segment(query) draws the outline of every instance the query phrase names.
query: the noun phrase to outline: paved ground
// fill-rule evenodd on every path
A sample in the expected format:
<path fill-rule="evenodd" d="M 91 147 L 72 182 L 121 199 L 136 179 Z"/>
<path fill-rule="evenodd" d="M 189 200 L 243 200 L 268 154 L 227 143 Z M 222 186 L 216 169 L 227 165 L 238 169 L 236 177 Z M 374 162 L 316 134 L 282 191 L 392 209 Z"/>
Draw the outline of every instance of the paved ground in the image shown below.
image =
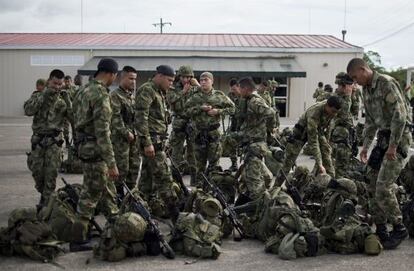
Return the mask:
<path fill-rule="evenodd" d="M 274 255 L 264 253 L 263 246 L 260 242 L 252 240 L 245 240 L 238 243 L 226 240 L 223 244 L 223 252 L 218 260 L 202 260 L 190 265 L 184 263 L 191 258 L 178 256 L 175 260 L 168 260 L 162 257 L 147 257 L 127 259 L 119 263 L 110 263 L 98 261 L 93 258 L 91 252 L 75 253 L 69 253 L 58 258 L 57 263 L 66 269 L 133 270 L 235 270 L 351 270 L 414 270 L 414 240 L 406 240 L 396 251 L 387 251 L 377 257 L 370 257 L 362 255 L 328 255 L 312 258 L 304 258 L 293 261 L 282 261 Z M 31 118 L 0 118 L 0 226 L 6 226 L 8 214 L 16 207 L 33 207 L 38 202 L 38 195 L 33 186 L 33 181 L 26 165 L 26 153 L 29 149 L 31 131 L 30 126 Z M 20 258 L 14 257 L 8 258 L 0 256 L 0 270 L 56 270 L 61 268 L 50 264 L 43 264 Z M 68 175 L 67 178 L 72 182 L 81 182 L 81 175 Z M 312 161 L 304 157 L 300 157 L 299 164 L 311 165 Z M 291 125 L 293 121 L 285 120 L 282 124 Z M 222 160 L 225 168 L 230 163 L 226 160 Z"/>

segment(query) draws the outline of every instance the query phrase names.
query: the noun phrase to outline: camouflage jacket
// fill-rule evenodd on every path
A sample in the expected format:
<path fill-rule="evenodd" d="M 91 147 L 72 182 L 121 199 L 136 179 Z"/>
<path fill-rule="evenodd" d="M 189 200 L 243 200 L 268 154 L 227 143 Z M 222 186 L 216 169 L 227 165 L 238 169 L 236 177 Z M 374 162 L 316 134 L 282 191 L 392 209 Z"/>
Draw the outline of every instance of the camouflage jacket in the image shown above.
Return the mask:
<path fill-rule="evenodd" d="M 151 135 L 155 135 L 166 136 L 168 124 L 167 115 L 167 108 L 163 91 L 151 80 L 142 85 L 136 92 L 135 103 L 135 125 L 137 133 L 140 139 L 141 144 L 145 147 L 153 144 L 151 137 Z"/>
<path fill-rule="evenodd" d="M 319 137 L 327 137 L 328 130 L 332 119 L 332 117 L 330 117 L 326 114 L 324 109 L 326 104 L 326 100 L 321 102 L 317 103 L 310 107 L 305 112 L 300 118 L 297 124 L 303 128 L 303 133 L 307 135 L 307 142 L 312 152 L 316 162 L 318 166 L 322 165 L 322 158 L 319 143 Z"/>
<path fill-rule="evenodd" d="M 73 99 L 75 96 L 78 89 L 78 88 L 75 87 L 77 86 L 71 85 L 70 87 L 66 89 L 62 89 L 62 92 L 66 92 L 68 93 L 71 100 L 73 100 Z"/>
<path fill-rule="evenodd" d="M 314 99 L 317 99 L 319 96 L 324 95 L 325 92 L 323 88 L 316 88 L 314 93 L 313 96 Z"/>
<path fill-rule="evenodd" d="M 390 76 L 378 73 L 374 71 L 373 78 L 371 84 L 363 88 L 363 100 L 366 113 L 366 118 L 364 130 L 364 141 L 363 146 L 369 148 L 373 140 L 378 129 L 385 129 L 391 131 L 390 142 L 388 143 L 396 146 L 399 145 L 401 139 L 405 128 L 408 128 L 406 124 L 411 122 L 411 111 L 408 103 L 403 94 L 397 81 Z"/>
<path fill-rule="evenodd" d="M 60 92 L 47 88 L 43 92 L 35 91 L 31 96 L 24 104 L 24 111 L 27 116 L 33 116 L 32 131 L 37 134 L 45 134 L 63 130 L 64 123 L 67 121 L 73 122 L 73 114 L 71 102 L 67 99 L 63 99 Z"/>
<path fill-rule="evenodd" d="M 231 115 L 235 113 L 235 105 L 222 91 L 213 89 L 207 93 L 201 90 L 197 91 L 194 95 L 192 95 L 185 105 L 186 109 L 186 112 L 191 119 L 193 124 L 195 125 L 196 129 L 207 129 L 212 126 L 220 125 L 220 121 L 221 117 L 227 114 Z M 215 116 L 210 116 L 204 111 L 200 108 L 204 105 L 209 105 L 219 110 L 219 114 Z"/>
<path fill-rule="evenodd" d="M 195 87 L 191 87 L 191 88 L 185 95 L 183 92 L 183 86 L 179 81 L 174 87 L 174 89 L 170 89 L 167 93 L 166 95 L 166 99 L 174 115 L 175 116 L 183 118 L 186 118 L 185 113 L 185 104 L 189 97 L 196 92 L 196 88 Z"/>
<path fill-rule="evenodd" d="M 229 99 L 235 104 L 235 110 L 234 114 L 230 117 L 230 131 L 236 131 L 240 130 L 240 126 L 242 121 L 241 114 L 241 109 L 245 103 L 244 99 L 238 96 L 231 92 L 229 92 L 228 95 Z"/>
<path fill-rule="evenodd" d="M 115 165 L 115 159 L 110 137 L 110 124 L 112 115 L 112 111 L 110 103 L 109 90 L 102 82 L 94 79 L 89 82 L 85 87 L 80 89 L 74 97 L 73 106 L 75 121 L 75 130 L 77 134 L 80 133 L 88 135 L 96 138 L 95 150 L 106 163 L 109 168 L 113 168 Z"/>
<path fill-rule="evenodd" d="M 272 96 L 269 92 L 268 90 L 264 90 L 262 91 L 257 91 L 257 94 L 264 99 L 267 105 L 273 108 L 274 108 L 274 102 Z"/>
<path fill-rule="evenodd" d="M 351 96 L 351 107 L 350 109 L 352 116 L 357 117 L 358 117 L 361 100 L 361 95 L 359 90 L 357 89 L 355 92 L 354 90 Z"/>
<path fill-rule="evenodd" d="M 274 127 L 275 119 L 275 110 L 270 107 L 257 93 L 253 93 L 252 95 L 246 98 L 245 118 L 242 124 L 240 129 L 243 137 L 243 141 L 246 141 L 250 143 L 261 141 L 266 142 L 267 134 L 267 127 L 269 127 L 269 122 L 273 123 L 270 127 Z"/>
<path fill-rule="evenodd" d="M 342 92 L 338 90 L 336 90 L 334 94 L 334 96 L 338 97 L 340 101 L 341 105 L 341 108 L 334 119 L 334 123 L 332 124 L 336 127 L 337 126 L 342 126 L 348 129 L 352 127 L 353 127 L 353 120 L 352 115 L 350 110 L 351 108 L 352 103 L 352 99 L 350 95 L 347 95 Z"/>
<path fill-rule="evenodd" d="M 134 98 L 132 92 L 125 90 L 119 86 L 118 88 L 110 93 L 110 98 L 112 111 L 111 130 L 112 137 L 122 137 L 126 140 L 129 132 L 135 134 L 134 129 L 134 105 Z"/>

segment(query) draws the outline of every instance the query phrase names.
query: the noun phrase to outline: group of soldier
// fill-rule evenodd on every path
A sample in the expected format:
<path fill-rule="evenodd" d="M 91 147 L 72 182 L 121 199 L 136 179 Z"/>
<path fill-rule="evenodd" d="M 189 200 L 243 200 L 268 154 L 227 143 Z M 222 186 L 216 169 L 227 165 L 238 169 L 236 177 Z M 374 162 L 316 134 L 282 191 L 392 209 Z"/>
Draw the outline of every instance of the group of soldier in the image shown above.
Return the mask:
<path fill-rule="evenodd" d="M 83 180 L 73 212 L 75 216 L 68 232 L 72 246 L 89 244 L 93 219 L 96 213 L 103 212 L 108 222 L 101 239 L 113 227 L 119 231 L 121 221 L 137 222 L 142 227 L 122 234 L 130 238 L 143 228 L 142 213 L 131 217 L 131 197 L 144 203 L 155 217 L 169 218 L 175 226 L 174 233 L 188 231 L 197 236 L 184 241 L 184 251 L 193 256 L 217 258 L 221 236 L 230 234 L 228 228 L 236 228 L 241 236 L 256 238 L 265 242 L 266 251 L 277 253 L 285 258 L 320 255 L 325 247 L 334 252 L 347 253 L 364 251 L 369 254 L 379 254 L 381 249 L 394 249 L 408 236 L 394 185 L 401 172 L 411 144 L 411 109 L 405 96 L 398 83 L 392 78 L 372 70 L 362 59 L 356 58 L 350 61 L 345 72 L 340 73 L 335 77 L 336 91 L 320 82 L 313 97 L 318 101 L 304 112 L 292 129 L 280 130 L 279 114 L 272 95 L 278 89 L 278 81 L 263 81 L 258 87 L 252 78 L 230 79 L 228 95 L 214 88 L 214 75 L 210 72 L 202 72 L 197 82 L 191 66 L 180 66 L 177 72 L 167 64 L 158 66 L 153 77 L 136 89 L 138 72 L 132 67 L 126 66 L 118 73 L 118 63 L 109 58 L 104 58 L 99 63 L 92 79 L 84 86 L 73 86 L 69 77 L 59 70 L 52 70 L 47 83 L 39 79 L 36 90 L 24 105 L 25 114 L 33 117 L 31 151 L 28 155 L 28 165 L 35 181 L 35 188 L 41 195 L 37 210 L 40 214 L 49 206 L 55 192 L 58 170 L 62 161 L 62 144 L 74 145 L 78 159 L 82 161 Z M 359 162 L 355 157 L 358 151 L 354 120 L 357 116 L 361 97 L 365 108 L 365 127 Z M 296 160 L 306 143 L 316 165 L 311 171 L 296 165 Z M 231 161 L 231 168 L 223 171 L 220 165 L 223 149 Z M 181 175 L 190 175 L 190 191 L 182 182 Z M 209 241 L 199 235 L 222 231 Z M 119 85 L 114 91 L 108 90 L 119 74 Z M 368 160 L 367 155 L 376 134 L 377 142 Z M 371 215 L 376 231 L 366 226 Z M 349 235 L 343 240 L 337 236 L 346 229 Z M 357 205 L 365 210 L 364 216 L 354 210 Z M 222 128 L 226 115 L 229 119 L 228 129 Z M 146 234 L 138 234 L 141 242 Z M 72 131 L 72 143 L 69 134 L 69 126 Z M 190 226 L 199 225 L 198 231 Z M 363 168 L 357 176 L 358 166 Z M 310 208 L 319 206 L 317 212 Z"/>

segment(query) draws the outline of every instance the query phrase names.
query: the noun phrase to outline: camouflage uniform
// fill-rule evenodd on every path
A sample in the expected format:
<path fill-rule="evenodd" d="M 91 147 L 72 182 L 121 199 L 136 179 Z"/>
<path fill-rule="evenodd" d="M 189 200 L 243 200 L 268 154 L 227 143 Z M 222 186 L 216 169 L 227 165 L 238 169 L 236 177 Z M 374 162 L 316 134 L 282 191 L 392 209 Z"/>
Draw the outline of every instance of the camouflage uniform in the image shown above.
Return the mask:
<path fill-rule="evenodd" d="M 350 112 L 352 100 L 350 95 L 347 95 L 337 90 L 334 95 L 338 97 L 341 103 L 341 108 L 334 119 L 333 124 L 332 131 L 330 139 L 332 143 L 333 154 L 335 171 L 335 177 L 338 178 L 347 176 L 347 172 L 351 164 L 350 161 L 352 158 L 352 148 L 354 132 L 353 122 L 351 112 Z"/>
<path fill-rule="evenodd" d="M 70 144 L 70 128 L 71 126 L 69 121 L 65 121 L 63 131 L 63 135 L 65 140 L 66 148 L 69 148 Z M 61 91 L 62 95 L 68 95 L 71 101 L 72 101 L 76 93 L 76 91 L 75 86 L 71 86 L 67 89 L 62 89 Z M 73 132 L 73 128 L 72 126 L 72 130 Z"/>
<path fill-rule="evenodd" d="M 167 119 L 167 110 L 163 91 L 151 80 L 145 83 L 137 90 L 135 100 L 135 124 L 141 148 L 141 152 L 144 153 L 144 148 L 153 144 L 155 151 L 155 157 L 151 159 L 143 154 L 141 177 L 140 175 L 139 187 L 146 200 L 149 200 L 149 197 L 154 194 L 165 202 L 166 205 L 171 206 L 175 204 L 177 197 L 175 190 L 173 188 L 173 182 L 171 172 L 167 164 L 166 155 L 164 150 L 168 124 Z"/>
<path fill-rule="evenodd" d="M 141 157 L 138 148 L 138 144 L 136 139 L 131 143 L 129 143 L 127 138 L 129 133 L 132 133 L 136 138 L 136 134 L 134 126 L 134 114 L 135 114 L 133 106 L 134 101 L 134 97 L 132 92 L 120 87 L 110 93 L 110 98 L 112 111 L 111 132 L 111 139 L 115 155 L 115 159 L 120 173 L 119 180 L 117 187 L 117 191 L 122 191 L 122 182 L 126 183 L 130 189 L 133 189 L 136 185 L 139 169 L 141 162 Z"/>
<path fill-rule="evenodd" d="M 274 109 L 275 113 L 275 117 L 272 121 L 271 123 L 267 123 L 269 132 L 267 136 L 267 142 L 270 146 L 272 142 L 271 135 L 273 128 L 278 128 L 280 125 L 279 116 L 279 112 L 275 110 L 275 106 L 273 98 L 271 94 L 270 93 L 270 88 L 264 88 L 264 89 L 257 91 L 257 93 L 266 103 L 270 108 Z M 269 84 L 275 84 L 270 81 Z"/>
<path fill-rule="evenodd" d="M 110 103 L 109 90 L 101 81 L 93 79 L 82 89 L 78 92 L 73 101 L 73 105 L 75 124 L 76 140 L 78 147 L 78 155 L 83 163 L 83 183 L 77 210 L 82 223 L 86 229 L 89 221 L 93 216 L 98 203 L 102 206 L 106 217 L 110 218 L 114 216 L 119 212 L 115 201 L 116 191 L 114 183 L 108 179 L 108 168 L 114 168 L 116 165 L 115 156 L 111 142 L 110 125 L 112 112 Z"/>
<path fill-rule="evenodd" d="M 194 150 L 193 135 L 188 133 L 190 132 L 188 125 L 192 125 L 189 119 L 185 114 L 185 103 L 194 92 L 195 88 L 190 89 L 185 95 L 183 92 L 183 85 L 179 82 L 175 85 L 175 89 L 171 89 L 166 96 L 167 101 L 170 106 L 173 113 L 172 131 L 169 140 L 172 150 L 171 157 L 174 163 L 182 169 L 180 170 L 188 169 L 190 173 L 195 175 L 196 169 L 196 164 Z M 186 148 L 188 168 L 185 167 L 186 162 L 183 156 L 184 152 L 184 142 L 186 142 Z"/>
<path fill-rule="evenodd" d="M 320 101 L 320 98 L 318 97 L 322 97 L 325 96 L 325 92 L 323 88 L 318 88 L 320 87 L 316 88 L 314 94 L 313 93 L 313 97 L 316 101 Z"/>
<path fill-rule="evenodd" d="M 68 97 L 62 98 L 60 92 L 47 88 L 41 92 L 35 91 L 30 98 L 24 104 L 24 109 L 26 116 L 34 116 L 32 126 L 33 134 L 31 140 L 32 150 L 28 157 L 28 165 L 33 177 L 35 181 L 35 186 L 37 190 L 41 195 L 40 205 L 47 203 L 50 195 L 55 189 L 56 185 L 56 178 L 58 173 L 58 169 L 62 161 L 62 151 L 61 147 L 63 143 L 63 137 L 62 132 L 65 121 L 73 121 L 72 105 Z"/>
<path fill-rule="evenodd" d="M 229 92 L 228 96 L 230 99 L 235 105 L 235 112 L 233 116 L 231 116 L 230 121 L 230 132 L 237 132 L 240 128 L 240 122 L 239 118 L 240 110 L 240 102 L 243 100 L 240 98 L 232 92 Z M 232 142 L 237 144 L 232 144 L 232 150 L 229 157 L 231 161 L 233 167 L 237 168 L 237 154 L 238 146 L 237 142 Z"/>
<path fill-rule="evenodd" d="M 231 100 L 221 91 L 213 89 L 207 93 L 201 90 L 192 95 L 185 105 L 188 116 L 191 116 L 191 120 L 194 126 L 195 132 L 195 152 L 197 167 L 197 181 L 201 183 L 202 177 L 198 174 L 204 173 L 208 162 L 208 169 L 210 170 L 217 166 L 222 153 L 220 141 L 221 134 L 219 129 L 220 125 L 220 119 L 227 114 L 234 114 L 235 110 L 235 106 Z M 201 109 L 201 105 L 209 105 L 219 110 L 219 114 L 215 116 L 209 116 L 206 112 Z"/>
<path fill-rule="evenodd" d="M 352 115 L 355 119 L 358 119 L 360 106 L 361 100 L 361 95 L 359 89 L 355 89 L 352 93 L 351 98 L 351 106 L 350 111 Z"/>
<path fill-rule="evenodd" d="M 331 158 L 331 148 L 327 139 L 327 130 L 332 118 L 328 116 L 325 112 L 326 101 L 323 101 L 316 104 L 307 109 L 305 113 L 300 117 L 299 121 L 295 124 L 292 137 L 288 141 L 286 148 L 286 157 L 283 166 L 283 171 L 287 174 L 294 164 L 302 148 L 307 141 L 312 151 L 317 166 L 323 165 L 330 176 L 334 176 L 334 170 Z"/>
<path fill-rule="evenodd" d="M 266 188 L 263 174 L 261 173 L 268 171 L 262 159 L 270 152 L 266 143 L 268 123 L 275 123 L 275 112 L 258 94 L 254 93 L 245 99 L 246 104 L 245 111 L 246 116 L 244 121 L 241 125 L 242 142 L 245 147 L 245 157 L 244 162 L 245 164 L 244 175 L 245 184 L 248 192 L 248 196 L 252 199 L 256 199 L 260 197 Z"/>
<path fill-rule="evenodd" d="M 378 129 L 377 144 L 369 158 L 366 176 L 370 183 L 368 188 L 371 212 L 374 217 L 375 224 L 385 224 L 387 220 L 395 225 L 401 223 L 402 217 L 396 197 L 392 190 L 393 185 L 397 178 L 403 166 L 404 161 L 407 156 L 408 150 L 411 143 L 411 136 L 408 123 L 411 123 L 411 112 L 408 104 L 403 95 L 399 85 L 392 77 L 374 72 L 372 81 L 370 85 L 363 88 L 363 100 L 366 113 L 366 120 L 364 130 L 364 148 L 369 148 Z M 398 146 L 397 159 L 393 161 L 383 156 L 389 145 Z M 386 135 L 384 135 L 388 133 L 388 140 Z"/>

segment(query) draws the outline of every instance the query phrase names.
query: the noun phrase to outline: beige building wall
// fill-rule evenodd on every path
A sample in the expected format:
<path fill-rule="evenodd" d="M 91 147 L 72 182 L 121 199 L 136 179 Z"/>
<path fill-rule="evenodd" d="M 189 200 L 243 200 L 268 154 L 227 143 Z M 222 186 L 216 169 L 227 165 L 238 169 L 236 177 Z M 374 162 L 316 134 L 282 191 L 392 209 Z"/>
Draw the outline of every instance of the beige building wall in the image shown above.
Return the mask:
<path fill-rule="evenodd" d="M 39 78 L 46 78 L 51 70 L 55 68 L 61 69 L 66 74 L 74 76 L 82 65 L 71 66 L 61 65 L 45 66 L 31 65 L 31 56 L 36 55 L 63 56 L 83 56 L 85 63 L 95 56 L 196 56 L 235 57 L 254 57 L 261 56 L 278 57 L 295 56 L 296 60 L 306 73 L 306 78 L 292 78 L 288 80 L 289 84 L 289 118 L 297 118 L 301 115 L 305 108 L 309 107 L 314 101 L 312 97 L 313 92 L 316 86 L 319 81 L 333 85 L 336 73 L 340 71 L 344 71 L 349 60 L 354 57 L 361 56 L 362 53 L 282 53 L 256 52 L 232 52 L 168 51 L 106 50 L 0 50 L 0 116 L 19 116 L 23 115 L 23 107 L 24 101 L 28 99 L 35 88 L 35 81 Z M 227 83 L 230 77 L 231 76 L 218 77 L 215 83 L 215 88 L 227 91 L 228 89 Z M 149 78 L 145 77 L 140 77 L 138 83 L 144 82 Z M 84 84 L 88 79 L 84 78 Z"/>

